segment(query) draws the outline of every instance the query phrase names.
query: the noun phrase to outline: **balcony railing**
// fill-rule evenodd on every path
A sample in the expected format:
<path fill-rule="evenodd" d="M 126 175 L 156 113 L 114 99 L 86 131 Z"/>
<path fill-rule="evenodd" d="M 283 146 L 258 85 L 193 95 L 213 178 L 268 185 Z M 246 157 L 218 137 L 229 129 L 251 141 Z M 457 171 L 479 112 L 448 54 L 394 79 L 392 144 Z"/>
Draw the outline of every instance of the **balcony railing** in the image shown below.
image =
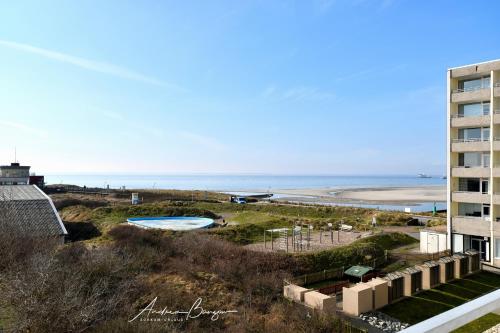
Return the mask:
<path fill-rule="evenodd" d="M 488 216 L 477 216 L 461 215 L 456 215 L 455 218 L 459 218 L 474 219 L 479 221 L 480 220 L 485 221 L 489 220 L 490 217 Z"/>
<path fill-rule="evenodd" d="M 483 110 L 482 114 L 468 115 L 458 114 L 454 114 L 450 116 L 453 118 L 469 118 L 476 117 L 487 116 L 490 114 L 489 110 Z M 500 108 L 499 110 L 495 110 L 495 112 L 499 111 L 498 112 L 500 115 Z"/>
<path fill-rule="evenodd" d="M 489 138 L 466 138 L 468 139 L 462 138 L 464 139 L 452 139 L 452 143 L 463 143 L 480 142 L 489 142 Z"/>
<path fill-rule="evenodd" d="M 500 114 L 500 109 L 495 109 L 494 112 L 494 114 Z"/>
<path fill-rule="evenodd" d="M 488 89 L 491 87 L 488 85 L 484 85 L 486 86 L 481 86 L 466 88 L 460 88 L 454 89 L 453 88 L 452 93 L 457 93 L 470 92 L 484 89 Z"/>
<path fill-rule="evenodd" d="M 489 166 L 477 165 L 473 165 L 469 166 L 454 166 L 451 168 L 489 168 Z"/>
<path fill-rule="evenodd" d="M 500 87 L 500 82 L 498 82 L 494 84 L 494 87 Z"/>

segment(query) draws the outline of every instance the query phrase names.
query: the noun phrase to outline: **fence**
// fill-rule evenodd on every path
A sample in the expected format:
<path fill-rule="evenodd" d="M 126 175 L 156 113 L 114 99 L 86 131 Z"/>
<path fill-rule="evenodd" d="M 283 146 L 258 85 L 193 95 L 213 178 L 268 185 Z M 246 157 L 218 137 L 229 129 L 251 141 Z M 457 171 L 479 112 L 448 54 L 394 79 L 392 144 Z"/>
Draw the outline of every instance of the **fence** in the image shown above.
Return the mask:
<path fill-rule="evenodd" d="M 341 329 L 340 331 L 344 333 L 368 333 L 368 329 L 364 328 L 360 328 L 355 326 L 349 321 L 342 319 L 340 319 L 341 325 Z"/>
<path fill-rule="evenodd" d="M 389 259 L 395 259 L 409 261 L 414 261 L 421 262 L 433 260 L 437 260 L 442 257 L 449 256 L 450 256 L 450 250 L 445 250 L 447 251 L 443 251 L 435 253 L 412 253 L 392 251 L 389 254 Z"/>
<path fill-rule="evenodd" d="M 333 269 L 325 270 L 318 272 L 307 274 L 290 279 L 290 281 L 285 281 L 286 284 L 294 284 L 300 286 L 304 286 L 304 285 L 318 282 L 331 279 L 338 279 L 342 278 L 344 271 L 344 267 Z"/>
<path fill-rule="evenodd" d="M 343 287 L 349 287 L 349 283 L 351 283 L 347 280 L 343 281 L 341 281 L 332 285 L 331 285 L 321 288 L 318 289 L 318 292 L 327 295 L 332 295 L 337 293 L 343 290 Z"/>

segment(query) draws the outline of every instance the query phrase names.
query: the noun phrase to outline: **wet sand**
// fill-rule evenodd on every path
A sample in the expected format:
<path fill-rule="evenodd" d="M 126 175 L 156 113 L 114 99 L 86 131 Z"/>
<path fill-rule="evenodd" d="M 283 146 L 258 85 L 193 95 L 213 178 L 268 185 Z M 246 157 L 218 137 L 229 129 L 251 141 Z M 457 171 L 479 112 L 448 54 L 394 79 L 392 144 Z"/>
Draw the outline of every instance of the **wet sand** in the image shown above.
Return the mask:
<path fill-rule="evenodd" d="M 278 200 L 285 201 L 292 201 L 310 203 L 316 202 L 327 203 L 347 203 L 370 204 L 416 204 L 426 202 L 446 202 L 446 186 L 436 185 L 429 186 L 407 187 L 389 187 L 367 188 L 353 188 L 335 189 L 329 188 L 317 189 L 276 189 L 271 192 L 280 195 Z"/>

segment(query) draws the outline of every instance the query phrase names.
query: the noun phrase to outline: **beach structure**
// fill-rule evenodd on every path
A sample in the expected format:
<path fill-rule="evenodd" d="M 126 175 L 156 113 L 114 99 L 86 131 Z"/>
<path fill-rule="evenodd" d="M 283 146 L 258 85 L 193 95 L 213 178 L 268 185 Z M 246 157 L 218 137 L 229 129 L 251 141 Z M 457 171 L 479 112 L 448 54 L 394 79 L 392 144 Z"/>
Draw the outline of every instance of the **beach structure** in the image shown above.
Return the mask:
<path fill-rule="evenodd" d="M 392 273 L 387 274 L 383 279 L 387 281 L 388 285 L 388 302 L 393 302 L 401 298 L 405 295 L 404 290 L 404 274 L 401 272 L 397 271 Z"/>
<path fill-rule="evenodd" d="M 131 196 L 131 204 L 133 205 L 137 205 L 141 203 L 139 202 L 141 202 L 139 197 L 139 193 L 132 193 Z"/>
<path fill-rule="evenodd" d="M 373 295 L 372 286 L 364 283 L 360 283 L 350 288 L 343 288 L 343 311 L 347 314 L 355 316 L 359 316 L 359 314 L 373 310 Z"/>
<path fill-rule="evenodd" d="M 290 300 L 297 302 L 304 302 L 304 294 L 312 289 L 308 289 L 297 285 L 292 284 L 288 284 L 284 286 L 284 297 Z"/>
<path fill-rule="evenodd" d="M 368 266 L 355 265 L 347 269 L 344 273 L 344 275 L 348 276 L 352 280 L 358 281 L 362 281 L 366 280 L 364 278 L 370 274 L 373 270 L 373 268 Z"/>
<path fill-rule="evenodd" d="M 453 280 L 455 277 L 455 261 L 453 257 L 443 257 L 438 260 L 440 272 L 440 283 L 446 283 L 449 281 Z"/>
<path fill-rule="evenodd" d="M 373 296 L 372 297 L 373 302 L 372 307 L 374 310 L 379 309 L 383 307 L 389 303 L 389 290 L 388 281 L 384 279 L 380 278 L 375 278 L 365 283 L 372 287 Z"/>
<path fill-rule="evenodd" d="M 56 240 L 62 244 L 67 232 L 57 211 L 51 199 L 42 191 L 37 187 L 33 185 L 0 185 L 0 229 L 4 233 L 9 232 L 20 237 L 30 237 L 51 238 Z"/>
<path fill-rule="evenodd" d="M 479 252 L 474 250 L 470 250 L 465 252 L 469 259 L 469 273 L 474 273 L 479 271 L 480 269 L 480 265 Z"/>
<path fill-rule="evenodd" d="M 0 166 L 0 185 L 28 185 L 30 178 L 30 166 L 22 166 L 16 162 L 9 165 L 4 165 Z"/>
<path fill-rule="evenodd" d="M 448 122 L 447 126 L 448 138 L 447 205 L 448 213 L 447 222 L 448 234 L 447 247 L 454 253 L 461 253 L 473 249 L 477 251 L 482 262 L 495 266 L 500 267 L 500 222 L 500 180 L 500 60 L 496 60 L 452 68 L 447 71 L 447 106 Z"/>
<path fill-rule="evenodd" d="M 336 314 L 336 297 L 332 297 L 321 293 L 316 291 L 308 291 L 303 294 L 304 301 L 303 299 L 305 305 L 313 309 L 321 311 L 326 314 Z"/>
<path fill-rule="evenodd" d="M 422 289 L 425 290 L 430 289 L 436 286 L 440 283 L 440 267 L 438 262 L 434 261 L 429 261 L 419 266 L 419 270 L 420 268 L 422 272 Z"/>
<path fill-rule="evenodd" d="M 461 278 L 469 274 L 469 259 L 467 255 L 457 253 L 451 257 L 454 259 L 454 268 L 455 278 Z"/>
<path fill-rule="evenodd" d="M 440 232 L 432 230 L 425 229 L 420 231 L 420 252 L 425 253 L 432 254 L 446 251 L 447 247 L 447 234 L 444 232 Z"/>
<path fill-rule="evenodd" d="M 422 290 L 422 269 L 417 266 L 413 267 L 409 267 L 402 272 L 404 280 L 404 296 L 410 296 Z"/>

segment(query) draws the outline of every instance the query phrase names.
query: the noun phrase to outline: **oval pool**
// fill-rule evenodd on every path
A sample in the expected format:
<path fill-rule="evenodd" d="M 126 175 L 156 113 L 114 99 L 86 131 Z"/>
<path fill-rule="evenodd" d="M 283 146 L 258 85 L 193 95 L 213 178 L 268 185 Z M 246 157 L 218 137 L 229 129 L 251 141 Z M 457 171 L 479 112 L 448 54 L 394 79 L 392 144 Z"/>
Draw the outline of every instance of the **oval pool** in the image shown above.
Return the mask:
<path fill-rule="evenodd" d="M 181 231 L 193 230 L 197 229 L 208 228 L 214 224 L 214 220 L 209 218 L 197 217 L 188 217 L 182 216 L 180 217 L 150 217 L 128 218 L 127 221 L 129 223 L 140 227 L 152 229 L 159 229 Z"/>

